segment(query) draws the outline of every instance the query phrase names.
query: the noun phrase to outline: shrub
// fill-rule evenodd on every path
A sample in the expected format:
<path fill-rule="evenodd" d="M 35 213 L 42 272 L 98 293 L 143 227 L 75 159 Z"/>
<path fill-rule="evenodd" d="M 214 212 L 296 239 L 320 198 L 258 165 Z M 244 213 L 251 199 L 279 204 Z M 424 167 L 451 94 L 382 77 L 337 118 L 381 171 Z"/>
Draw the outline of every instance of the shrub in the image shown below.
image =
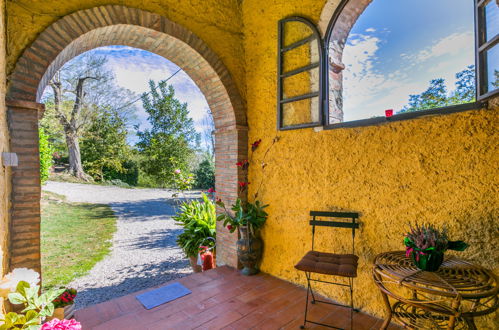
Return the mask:
<path fill-rule="evenodd" d="M 39 142 L 40 164 L 40 177 L 42 185 L 46 180 L 47 181 L 49 177 L 50 169 L 53 163 L 53 159 L 52 154 L 53 156 L 54 151 L 48 139 L 48 135 L 47 135 L 41 126 L 39 129 Z"/>
<path fill-rule="evenodd" d="M 112 168 L 108 168 L 104 167 L 103 171 L 104 179 L 107 181 L 111 181 L 117 179 L 129 185 L 134 186 L 138 185 L 139 177 L 139 167 L 137 162 L 133 160 L 127 160 L 122 163 L 123 172 L 120 172 Z"/>
<path fill-rule="evenodd" d="M 214 246 L 214 241 L 206 239 L 209 237 L 216 238 L 216 219 L 215 204 L 204 194 L 202 194 L 202 201 L 195 200 L 188 203 L 184 202 L 180 207 L 180 212 L 172 218 L 178 222 L 177 224 L 182 225 L 185 231 L 177 237 L 177 243 L 183 250 L 188 257 L 195 256 L 199 253 L 199 246 Z"/>
<path fill-rule="evenodd" d="M 203 189 L 207 189 L 215 187 L 215 168 L 213 160 L 207 158 L 200 163 L 199 166 L 195 172 L 195 176 L 196 180 L 195 184 L 196 188 Z"/>

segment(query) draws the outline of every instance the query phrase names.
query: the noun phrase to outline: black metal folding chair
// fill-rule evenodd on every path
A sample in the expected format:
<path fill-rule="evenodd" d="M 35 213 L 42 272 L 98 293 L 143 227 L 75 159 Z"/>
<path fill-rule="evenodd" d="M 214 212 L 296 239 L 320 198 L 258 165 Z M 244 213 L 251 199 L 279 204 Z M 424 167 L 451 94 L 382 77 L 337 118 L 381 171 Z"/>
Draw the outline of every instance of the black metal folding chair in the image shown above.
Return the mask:
<path fill-rule="evenodd" d="M 307 319 L 309 296 L 310 293 L 312 297 L 312 305 L 317 302 L 340 306 L 350 309 L 350 326 L 353 330 L 353 311 L 359 311 L 353 307 L 353 280 L 357 275 L 358 258 L 355 254 L 355 230 L 359 228 L 358 218 L 360 214 L 351 212 L 339 212 L 311 211 L 312 220 L 309 222 L 312 227 L 312 250 L 307 253 L 294 268 L 305 272 L 307 279 L 307 295 L 305 309 L 304 323 L 300 328 L 304 329 L 307 322 L 335 329 L 342 329 L 337 327 L 320 323 Z M 352 230 L 352 254 L 340 254 L 314 251 L 314 243 L 316 226 L 322 226 L 340 228 L 348 228 Z M 311 286 L 311 282 L 319 282 L 342 286 L 350 288 L 350 305 L 345 305 L 324 301 L 317 300 Z M 348 278 L 348 283 L 332 282 L 311 278 L 312 273 L 343 277 Z M 333 218 L 333 220 L 319 220 L 316 218 Z"/>

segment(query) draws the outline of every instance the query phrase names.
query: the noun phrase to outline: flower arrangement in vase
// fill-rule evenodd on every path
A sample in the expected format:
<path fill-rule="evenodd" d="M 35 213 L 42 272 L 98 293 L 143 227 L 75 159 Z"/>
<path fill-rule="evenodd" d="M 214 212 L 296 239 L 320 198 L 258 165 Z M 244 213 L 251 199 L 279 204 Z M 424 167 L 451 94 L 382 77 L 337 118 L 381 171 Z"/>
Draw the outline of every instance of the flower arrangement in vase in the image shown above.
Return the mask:
<path fill-rule="evenodd" d="M 264 209 L 269 205 L 263 204 L 258 198 L 258 194 L 264 179 L 262 179 L 258 188 L 253 197 L 253 202 L 247 200 L 245 197 L 250 182 L 248 180 L 248 171 L 249 167 L 252 162 L 253 154 L 258 148 L 262 141 L 260 139 L 251 144 L 251 156 L 249 160 L 243 160 L 234 164 L 242 169 L 244 176 L 244 180 L 238 182 L 238 197 L 229 210 L 221 199 L 217 199 L 215 203 L 225 211 L 217 216 L 217 221 L 223 221 L 223 225 L 232 233 L 238 230 L 240 239 L 237 242 L 237 250 L 238 258 L 243 266 L 242 275 L 253 275 L 258 273 L 257 264 L 261 258 L 263 247 L 263 243 L 259 235 L 259 231 L 263 226 L 268 216 Z M 279 137 L 275 137 L 263 157 L 261 164 L 263 171 L 266 167 L 265 158 L 272 147 L 279 139 Z"/>
<path fill-rule="evenodd" d="M 67 318 L 69 319 L 73 316 L 74 312 L 74 300 L 77 294 L 77 290 L 73 288 L 63 288 L 64 290 L 58 297 L 53 300 L 54 308 L 55 306 L 54 312 L 52 318 L 56 318 L 61 319 Z"/>
<path fill-rule="evenodd" d="M 419 269 L 427 271 L 437 271 L 444 259 L 444 255 L 445 251 L 449 250 L 464 251 L 468 246 L 464 241 L 449 241 L 446 227 L 441 230 L 430 224 L 424 224 L 420 225 L 416 224 L 414 227 L 410 226 L 410 231 L 405 235 L 404 242 L 406 249 L 406 257 L 410 257 L 414 263 Z"/>

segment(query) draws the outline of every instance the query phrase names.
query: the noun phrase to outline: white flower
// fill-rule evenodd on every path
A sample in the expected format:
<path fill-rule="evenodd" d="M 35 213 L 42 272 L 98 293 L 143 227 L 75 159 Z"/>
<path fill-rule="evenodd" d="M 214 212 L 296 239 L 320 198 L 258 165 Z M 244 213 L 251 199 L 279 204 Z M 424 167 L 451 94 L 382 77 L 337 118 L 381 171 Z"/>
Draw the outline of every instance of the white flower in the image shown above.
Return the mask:
<path fill-rule="evenodd" d="M 40 281 L 40 275 L 35 271 L 30 269 L 24 268 L 16 268 L 10 273 L 4 276 L 0 283 L 0 296 L 5 297 L 7 296 L 9 292 L 13 292 L 16 291 L 17 286 L 20 281 L 24 281 L 30 284 L 30 287 L 36 286 Z"/>

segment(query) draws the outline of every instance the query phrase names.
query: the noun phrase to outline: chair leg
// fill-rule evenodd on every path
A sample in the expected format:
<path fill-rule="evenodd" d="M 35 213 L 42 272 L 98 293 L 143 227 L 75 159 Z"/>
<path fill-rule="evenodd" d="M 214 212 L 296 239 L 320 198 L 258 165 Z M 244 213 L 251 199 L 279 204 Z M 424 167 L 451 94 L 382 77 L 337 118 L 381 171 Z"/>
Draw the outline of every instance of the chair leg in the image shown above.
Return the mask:
<path fill-rule="evenodd" d="M 311 303 L 314 304 L 315 304 L 316 300 L 315 297 L 310 281 L 310 273 L 305 273 L 307 274 L 307 278 L 308 284 L 310 288 L 310 292 L 312 296 L 312 300 Z"/>
<path fill-rule="evenodd" d="M 350 290 L 350 329 L 353 330 L 353 313 L 354 309 L 353 304 L 353 279 L 351 278 L 349 278 Z"/>
<path fill-rule="evenodd" d="M 305 327 L 307 320 L 308 305 L 309 295 L 310 289 L 311 291 L 310 284 L 310 274 L 306 272 L 307 282 L 307 291 L 305 308 L 305 312 L 303 325 L 300 326 L 301 329 L 305 329 Z"/>

